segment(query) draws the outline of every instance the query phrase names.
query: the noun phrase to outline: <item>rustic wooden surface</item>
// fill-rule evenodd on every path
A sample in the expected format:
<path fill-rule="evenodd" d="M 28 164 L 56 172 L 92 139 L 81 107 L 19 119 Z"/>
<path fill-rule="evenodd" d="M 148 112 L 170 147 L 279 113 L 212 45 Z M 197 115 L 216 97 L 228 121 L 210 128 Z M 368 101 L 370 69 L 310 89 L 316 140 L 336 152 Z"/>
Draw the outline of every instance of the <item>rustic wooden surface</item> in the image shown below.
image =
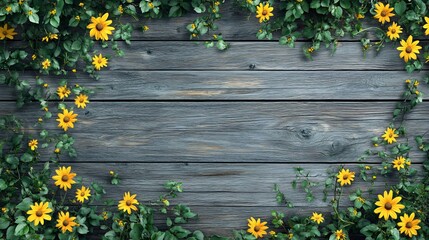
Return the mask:
<path fill-rule="evenodd" d="M 224 52 L 204 48 L 201 42 L 190 41 L 185 28 L 194 17 L 133 23 L 137 27 L 146 23 L 151 29 L 143 34 L 137 30 L 130 46 L 120 44 L 127 56 L 123 58 L 110 58 L 108 69 L 102 69 L 100 81 L 94 81 L 79 72 L 67 77 L 72 85 L 77 83 L 97 90 L 86 110 L 80 110 L 76 128 L 68 131 L 77 139 L 78 159 L 66 159 L 64 164 L 73 166 L 75 171 L 88 183 L 96 180 L 107 188 L 109 198 L 119 199 L 124 191 L 136 192 L 143 203 L 156 198 L 162 191 L 162 184 L 168 180 L 183 181 L 185 192 L 172 203 L 185 202 L 200 215 L 200 219 L 189 227 L 202 229 L 205 233 L 230 235 L 232 229 L 244 229 L 249 216 L 268 218 L 272 209 L 283 210 L 289 216 L 293 213 L 308 215 L 313 211 L 329 212 L 328 204 L 321 200 L 321 187 L 315 188 L 317 200 L 307 204 L 304 193 L 292 189 L 290 183 L 295 177 L 293 167 L 301 166 L 310 171 L 311 180 L 323 181 L 327 175 L 326 170 L 344 165 L 358 172 L 357 159 L 370 145 L 370 137 L 381 135 L 391 118 L 391 113 L 404 88 L 406 78 L 419 78 L 422 74 L 406 74 L 397 50 L 389 46 L 377 54 L 370 51 L 364 59 L 359 42 L 349 39 L 340 43 L 335 55 L 325 49 L 316 54 L 314 62 L 304 59 L 301 48 L 309 45 L 304 41 L 298 42 L 296 48 L 287 48 L 274 41 L 256 41 L 255 34 L 258 28 L 257 19 L 228 4 L 224 7 L 225 13 L 219 29 L 227 40 L 231 40 L 231 48 Z M 44 113 L 34 104 L 18 110 L 14 105 L 13 89 L 2 86 L 0 90 L 0 114 L 16 113 L 23 118 L 30 133 L 36 133 L 31 124 Z M 424 103 L 406 119 L 410 134 L 423 132 L 429 121 L 426 115 L 429 105 Z M 273 183 L 278 183 L 298 208 L 287 209 L 276 204 L 272 190 Z M 122 179 L 122 185 L 115 187 L 109 185 L 108 170 L 116 170 Z M 393 184 L 393 180 L 377 179 L 374 192 L 380 192 L 385 184 Z M 415 150 L 410 158 L 418 169 L 423 157 Z M 54 91 L 60 77 L 44 76 Z M 35 73 L 23 72 L 21 76 L 33 83 Z M 377 168 L 378 159 L 368 158 L 367 164 Z M 358 181 L 353 185 L 368 189 L 369 185 Z M 46 126 L 50 129 L 58 129 L 53 122 Z"/>

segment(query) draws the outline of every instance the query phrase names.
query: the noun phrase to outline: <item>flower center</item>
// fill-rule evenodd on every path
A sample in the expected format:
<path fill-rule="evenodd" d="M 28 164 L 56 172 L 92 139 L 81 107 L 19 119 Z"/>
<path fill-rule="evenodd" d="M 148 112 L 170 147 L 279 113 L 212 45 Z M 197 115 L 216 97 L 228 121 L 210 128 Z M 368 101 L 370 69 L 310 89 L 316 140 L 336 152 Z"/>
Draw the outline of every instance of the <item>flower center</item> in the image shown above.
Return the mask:
<path fill-rule="evenodd" d="M 412 51 L 412 47 L 411 46 L 407 46 L 406 49 L 405 49 L 407 53 L 411 53 Z"/>
<path fill-rule="evenodd" d="M 347 180 L 348 178 L 348 176 L 347 175 L 343 175 L 343 180 Z"/>
<path fill-rule="evenodd" d="M 98 59 L 98 63 L 101 64 L 102 63 L 102 59 Z"/>
<path fill-rule="evenodd" d="M 63 182 L 67 182 L 69 179 L 70 178 L 66 175 L 63 175 L 61 179 Z"/>
<path fill-rule="evenodd" d="M 104 28 L 103 24 L 99 23 L 96 24 L 96 29 L 99 31 L 103 30 Z"/>
<path fill-rule="evenodd" d="M 389 202 L 387 202 L 384 207 L 385 207 L 386 210 L 391 210 L 392 208 L 392 204 Z"/>
<path fill-rule="evenodd" d="M 36 213 L 36 216 L 39 217 L 43 216 L 43 214 L 42 210 L 38 210 Z"/>
<path fill-rule="evenodd" d="M 386 17 L 387 16 L 387 12 L 388 11 L 384 10 L 380 13 L 381 17 Z"/>
<path fill-rule="evenodd" d="M 4 35 L 8 35 L 8 33 L 5 29 L 2 33 Z"/>
<path fill-rule="evenodd" d="M 64 226 L 68 226 L 69 225 L 69 221 L 68 220 L 64 220 L 63 223 Z"/>
<path fill-rule="evenodd" d="M 392 29 L 391 32 L 393 34 L 397 33 L 396 32 L 396 29 Z"/>
<path fill-rule="evenodd" d="M 82 197 L 85 196 L 85 192 L 81 192 L 81 195 Z"/>
<path fill-rule="evenodd" d="M 260 231 L 260 227 L 259 226 L 255 226 L 254 229 L 255 233 L 256 232 Z"/>
<path fill-rule="evenodd" d="M 126 203 L 127 206 L 131 206 L 132 202 L 131 204 L 131 200 L 127 200 Z"/>
<path fill-rule="evenodd" d="M 263 10 L 262 13 L 262 15 L 267 15 L 267 10 Z"/>
<path fill-rule="evenodd" d="M 65 123 L 68 123 L 70 120 L 71 119 L 67 116 L 65 116 L 63 120 Z"/>
<path fill-rule="evenodd" d="M 407 222 L 406 224 L 406 228 L 412 228 L 412 226 L 413 226 L 411 222 Z"/>

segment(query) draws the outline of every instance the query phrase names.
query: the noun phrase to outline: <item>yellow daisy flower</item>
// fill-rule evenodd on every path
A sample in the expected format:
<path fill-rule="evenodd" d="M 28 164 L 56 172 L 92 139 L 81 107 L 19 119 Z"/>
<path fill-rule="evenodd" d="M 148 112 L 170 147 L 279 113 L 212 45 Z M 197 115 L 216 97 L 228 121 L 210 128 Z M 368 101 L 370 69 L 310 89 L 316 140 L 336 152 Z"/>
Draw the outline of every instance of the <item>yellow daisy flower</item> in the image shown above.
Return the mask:
<path fill-rule="evenodd" d="M 336 230 L 335 235 L 336 238 L 334 239 L 339 240 L 345 240 L 346 238 L 346 236 L 342 229 L 338 230 Z"/>
<path fill-rule="evenodd" d="M 398 171 L 402 168 L 405 168 L 406 159 L 402 156 L 397 157 L 395 160 L 392 161 L 393 167 L 394 169 L 395 167 Z"/>
<path fill-rule="evenodd" d="M 86 186 L 82 186 L 79 190 L 78 188 L 76 192 L 76 197 L 77 201 L 81 202 L 82 204 L 85 200 L 89 200 L 90 195 L 91 197 L 90 191 L 91 191 L 90 189 L 85 187 Z"/>
<path fill-rule="evenodd" d="M 12 11 L 12 10 L 11 6 L 7 6 L 5 9 L 8 13 Z"/>
<path fill-rule="evenodd" d="M 427 30 L 425 30 L 425 35 L 429 35 L 429 17 L 425 17 L 425 19 L 424 17 L 426 24 L 422 27 Z"/>
<path fill-rule="evenodd" d="M 261 2 L 257 7 L 256 14 L 257 12 L 256 18 L 259 18 L 259 22 L 261 23 L 266 20 L 268 21 L 273 14 L 272 11 L 273 11 L 273 7 L 270 7 L 270 6 L 267 2 L 264 6 Z"/>
<path fill-rule="evenodd" d="M 83 94 L 81 94 L 75 98 L 75 105 L 79 108 L 85 109 L 84 108 L 86 107 L 86 103 L 89 103 L 88 96 Z"/>
<path fill-rule="evenodd" d="M 49 209 L 49 203 L 47 202 L 43 202 L 37 203 L 37 202 L 30 206 L 31 209 L 27 211 L 28 216 L 29 215 L 27 219 L 30 222 L 34 222 L 34 226 L 38 226 L 39 222 L 42 225 L 44 225 L 44 220 L 50 221 L 51 220 L 51 216 L 47 214 L 50 213 L 53 211 L 50 207 Z"/>
<path fill-rule="evenodd" d="M 415 213 L 411 213 L 411 215 L 405 214 L 399 218 L 402 220 L 396 224 L 400 227 L 400 233 L 405 233 L 405 235 L 407 235 L 411 238 L 413 235 L 416 236 L 418 235 L 417 230 L 419 230 L 421 227 L 418 225 L 421 221 L 418 219 L 414 219 L 415 215 Z"/>
<path fill-rule="evenodd" d="M 42 68 L 44 69 L 48 69 L 51 65 L 51 61 L 49 59 L 45 59 L 41 64 L 42 64 Z"/>
<path fill-rule="evenodd" d="M 263 238 L 263 236 L 267 234 L 266 230 L 269 228 L 266 226 L 267 222 L 261 222 L 260 218 L 259 218 L 256 220 L 252 217 L 246 221 L 248 221 L 248 228 L 247 232 L 252 234 L 255 238 Z"/>
<path fill-rule="evenodd" d="M 131 196 L 130 192 L 125 192 L 124 195 L 123 200 L 120 200 L 118 205 L 118 209 L 128 213 L 129 214 L 131 214 L 131 210 L 137 211 L 137 207 L 134 204 L 138 205 L 139 203 L 136 198 L 136 194 L 132 195 Z"/>
<path fill-rule="evenodd" d="M 35 151 L 38 147 L 38 140 L 36 139 L 32 139 L 28 144 L 28 146 L 32 149 L 30 150 Z"/>
<path fill-rule="evenodd" d="M 64 234 L 66 231 L 73 232 L 73 227 L 78 225 L 77 224 L 75 221 L 76 217 L 70 217 L 69 212 L 64 213 L 62 210 L 60 213 L 59 211 L 56 227 L 59 228 Z"/>
<path fill-rule="evenodd" d="M 66 130 L 67 132 L 68 128 L 74 128 L 74 124 L 77 120 L 77 118 L 78 114 L 74 114 L 74 112 L 72 111 L 68 111 L 67 109 L 63 109 L 63 113 L 58 113 L 58 119 L 55 120 L 59 122 L 58 127 L 63 128 L 65 132 Z"/>
<path fill-rule="evenodd" d="M 419 51 L 422 47 L 418 45 L 419 41 L 420 40 L 413 41 L 413 37 L 411 35 L 407 38 L 406 42 L 405 40 L 401 40 L 400 44 L 402 45 L 399 47 L 397 47 L 397 50 L 401 51 L 400 54 L 400 58 L 404 58 L 404 62 L 408 62 L 409 59 L 417 59 L 417 55 L 415 55 L 420 53 Z"/>
<path fill-rule="evenodd" d="M 51 178 L 54 180 L 55 180 L 55 185 L 60 187 L 60 189 L 64 189 L 64 191 L 68 191 L 66 190 L 71 189 L 71 185 L 75 183 L 76 183 L 73 179 L 76 175 L 76 173 L 71 172 L 71 168 L 70 166 L 68 167 L 60 167 L 56 170 L 55 171 L 57 175 L 55 175 Z"/>
<path fill-rule="evenodd" d="M 102 56 L 102 54 L 99 54 L 99 56 L 95 55 L 94 55 L 92 59 L 93 61 L 92 63 L 94 67 L 96 70 L 100 70 L 103 67 L 107 67 L 108 59 Z"/>
<path fill-rule="evenodd" d="M 395 133 L 396 129 L 388 128 L 387 128 L 382 136 L 386 142 L 387 141 L 390 145 L 391 144 L 394 142 L 396 142 L 396 139 L 399 135 Z"/>
<path fill-rule="evenodd" d="M 393 219 L 397 219 L 397 214 L 395 213 L 400 213 L 402 208 L 403 209 L 405 208 L 405 206 L 399 203 L 402 199 L 400 196 L 393 198 L 393 191 L 391 190 L 390 189 L 389 193 L 385 190 L 383 195 L 378 195 L 378 197 L 379 201 L 375 202 L 375 206 L 380 206 L 374 210 L 374 213 L 379 214 L 379 218 L 385 217 L 383 218 L 387 221 L 390 216 Z"/>
<path fill-rule="evenodd" d="M 8 30 L 8 24 L 4 24 L 4 26 L 2 27 L 0 27 L 0 40 L 5 40 L 3 39 L 7 38 L 12 40 L 14 38 L 13 36 L 17 34 L 14 30 L 16 29 L 12 28 L 9 28 Z"/>
<path fill-rule="evenodd" d="M 70 93 L 71 95 L 71 90 L 65 85 L 63 86 L 61 86 L 57 88 L 57 94 L 61 100 L 62 99 L 63 99 L 69 96 Z"/>
<path fill-rule="evenodd" d="M 376 18 L 380 22 L 383 24 L 386 22 L 390 22 L 390 17 L 395 16 L 395 14 L 391 12 L 395 9 L 392 7 L 393 8 L 388 8 L 390 7 L 389 4 L 384 5 L 382 2 L 379 2 L 375 4 L 375 9 L 376 15 L 373 17 Z"/>
<path fill-rule="evenodd" d="M 312 217 L 310 219 L 318 224 L 322 223 L 324 220 L 324 218 L 322 214 L 321 213 L 313 212 Z"/>
<path fill-rule="evenodd" d="M 92 23 L 88 24 L 87 29 L 91 29 L 90 32 L 90 37 L 95 37 L 96 40 L 108 40 L 108 35 L 111 35 L 113 30 L 115 30 L 115 28 L 110 26 L 112 24 L 112 20 L 107 20 L 110 14 L 106 13 L 103 16 L 95 18 L 96 17 L 91 17 L 91 22 Z"/>
<path fill-rule="evenodd" d="M 395 39 L 399 38 L 399 34 L 402 33 L 402 29 L 401 26 L 397 25 L 394 21 L 391 26 L 388 27 L 387 35 L 390 39 L 391 40 L 397 40 Z"/>
<path fill-rule="evenodd" d="M 339 182 L 341 186 L 346 185 L 352 185 L 350 184 L 354 181 L 355 173 L 356 172 L 352 172 L 348 169 L 341 169 L 338 174 L 337 177 L 338 178 L 337 182 Z"/>

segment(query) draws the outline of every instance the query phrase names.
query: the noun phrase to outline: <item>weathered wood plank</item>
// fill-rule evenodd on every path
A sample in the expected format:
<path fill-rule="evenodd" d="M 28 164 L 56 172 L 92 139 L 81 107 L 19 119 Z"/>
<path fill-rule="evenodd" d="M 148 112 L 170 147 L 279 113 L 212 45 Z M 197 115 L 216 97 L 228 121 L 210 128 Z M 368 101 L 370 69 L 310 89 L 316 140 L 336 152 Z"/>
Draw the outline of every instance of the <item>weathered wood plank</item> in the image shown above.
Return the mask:
<path fill-rule="evenodd" d="M 388 102 L 177 102 L 93 102 L 87 109 L 80 111 L 76 128 L 68 131 L 78 139 L 76 146 L 82 157 L 80 161 L 104 162 L 109 161 L 132 162 L 136 161 L 143 162 L 354 162 L 370 145 L 370 138 L 381 135 L 389 123 L 394 103 Z M 425 113 L 429 111 L 429 105 L 424 103 L 408 116 L 406 124 L 409 134 L 422 134 L 429 122 Z M 35 108 L 27 107 L 16 113 L 31 127 L 43 112 Z M 0 103 L 0 114 L 14 113 L 16 109 L 9 103 Z M 420 161 L 424 158 L 419 151 L 415 150 L 416 161 Z M 49 129 L 58 129 L 55 123 L 45 126 Z"/>
<path fill-rule="evenodd" d="M 403 71 L 393 71 L 386 73 L 386 71 L 275 71 L 269 72 L 261 71 L 139 71 L 101 71 L 101 81 L 92 80 L 84 74 L 73 74 L 67 77 L 71 85 L 77 83 L 97 91 L 92 100 L 229 100 L 336 100 L 383 100 L 400 99 L 404 86 L 404 80 L 410 78 L 420 79 L 424 74 L 409 74 Z M 0 90 L 0 100 L 14 100 L 13 88 L 3 87 Z M 59 79 L 65 77 L 53 76 L 41 77 L 48 82 L 54 91 Z M 31 83 L 35 83 L 33 73 L 23 73 L 21 78 L 27 80 Z"/>
<path fill-rule="evenodd" d="M 126 58 L 120 59 L 116 58 L 109 63 L 109 70 L 250 70 L 254 69 L 257 70 L 327 70 L 389 70 L 391 71 L 404 69 L 404 61 L 399 58 L 399 53 L 396 49 L 390 48 L 384 48 L 376 57 L 376 53 L 372 51 L 368 52 L 365 59 L 361 49 L 360 43 L 352 42 L 345 42 L 339 43 L 338 48 L 334 55 L 327 50 L 322 50 L 315 54 L 314 61 L 307 60 L 304 56 L 301 48 L 307 47 L 307 43 L 297 43 L 296 48 L 290 48 L 282 46 L 275 42 L 234 42 L 229 50 L 221 52 L 214 49 L 208 49 L 194 42 L 171 42 L 157 41 L 139 42 L 137 41 L 130 45 L 121 44 L 126 54 Z"/>
<path fill-rule="evenodd" d="M 293 190 L 290 183 L 294 180 L 295 175 L 293 167 L 301 166 L 310 172 L 310 180 L 323 183 L 327 175 L 327 169 L 331 167 L 334 173 L 340 164 L 331 165 L 321 164 L 302 165 L 296 164 L 208 164 L 158 163 L 124 164 L 120 163 L 112 164 L 96 164 L 72 163 L 73 169 L 83 179 L 85 184 L 95 180 L 106 188 L 107 193 L 106 197 L 117 200 L 121 199 L 123 192 L 130 191 L 136 194 L 141 203 L 147 203 L 152 200 L 156 200 L 163 191 L 162 184 L 167 180 L 183 181 L 184 192 L 177 199 L 171 200 L 171 204 L 183 203 L 188 205 L 199 215 L 199 219 L 188 226 L 193 229 L 201 229 L 210 234 L 225 234 L 234 229 L 242 229 L 246 227 L 246 219 L 251 216 L 260 217 L 266 220 L 270 220 L 270 210 L 274 209 L 285 212 L 288 218 L 296 213 L 302 216 L 310 215 L 312 211 L 329 213 L 329 203 L 321 201 L 323 195 L 321 187 L 315 187 L 314 192 L 317 200 L 309 204 L 305 199 L 305 193 L 300 190 Z M 371 188 L 375 194 L 364 193 L 364 197 L 369 200 L 374 200 L 377 194 L 388 188 L 385 184 L 389 186 L 395 184 L 397 174 L 393 173 L 388 180 L 379 177 L 372 188 L 370 183 L 365 183 L 357 176 L 352 185 L 344 188 L 345 192 L 353 191 L 358 187 L 365 191 Z M 272 189 L 274 183 L 279 183 L 289 200 L 293 202 L 296 208 L 290 209 L 279 206 L 275 201 L 275 194 Z M 120 176 L 122 181 L 121 185 L 113 186 L 108 184 L 109 178 L 108 170 L 115 170 Z M 347 164 L 346 167 L 358 172 L 358 167 L 354 164 Z M 342 202 L 343 206 L 350 206 L 349 200 L 345 197 Z M 380 164 L 368 164 L 375 170 Z M 414 168 L 421 169 L 421 164 L 412 164 Z M 162 222 L 161 218 L 156 222 Z"/>

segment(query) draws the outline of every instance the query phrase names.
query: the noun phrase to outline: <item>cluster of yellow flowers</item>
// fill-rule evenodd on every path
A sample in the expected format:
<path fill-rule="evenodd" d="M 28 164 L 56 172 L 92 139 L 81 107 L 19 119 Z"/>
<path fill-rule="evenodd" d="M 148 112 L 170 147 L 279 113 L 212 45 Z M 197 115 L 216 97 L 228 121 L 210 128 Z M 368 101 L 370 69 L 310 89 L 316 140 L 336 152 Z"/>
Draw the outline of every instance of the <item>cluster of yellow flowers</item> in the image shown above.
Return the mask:
<path fill-rule="evenodd" d="M 422 47 L 418 45 L 419 41 L 413 41 L 413 37 L 411 34 L 406 40 L 402 39 L 400 42 L 401 46 L 396 49 L 400 51 L 400 58 L 403 58 L 406 63 L 410 60 L 417 60 L 417 54 L 419 54 Z M 375 4 L 375 14 L 374 18 L 379 19 L 377 20 L 383 24 L 386 22 L 390 22 L 390 17 L 396 16 L 393 12 L 395 9 L 388 4 L 384 5 L 381 1 Z M 402 33 L 402 27 L 393 22 L 391 26 L 389 26 L 386 34 L 391 40 L 395 40 L 399 38 L 399 34 Z M 425 35 L 429 35 L 429 18 L 425 17 L 426 24 L 422 27 L 427 30 L 425 31 Z"/>
<path fill-rule="evenodd" d="M 374 213 L 379 214 L 379 218 L 383 218 L 383 216 L 386 221 L 390 218 L 397 219 L 397 214 L 401 213 L 401 209 L 403 209 L 406 207 L 404 205 L 399 203 L 403 198 L 399 196 L 393 198 L 393 190 L 388 191 L 390 192 L 384 191 L 383 195 L 378 195 L 378 201 L 374 204 L 379 207 L 374 210 Z M 417 235 L 417 231 L 421 228 L 418 224 L 422 221 L 415 218 L 415 213 L 408 214 L 404 213 L 404 215 L 400 217 L 401 221 L 396 224 L 400 227 L 399 229 L 400 233 L 404 233 L 410 237 Z"/>

